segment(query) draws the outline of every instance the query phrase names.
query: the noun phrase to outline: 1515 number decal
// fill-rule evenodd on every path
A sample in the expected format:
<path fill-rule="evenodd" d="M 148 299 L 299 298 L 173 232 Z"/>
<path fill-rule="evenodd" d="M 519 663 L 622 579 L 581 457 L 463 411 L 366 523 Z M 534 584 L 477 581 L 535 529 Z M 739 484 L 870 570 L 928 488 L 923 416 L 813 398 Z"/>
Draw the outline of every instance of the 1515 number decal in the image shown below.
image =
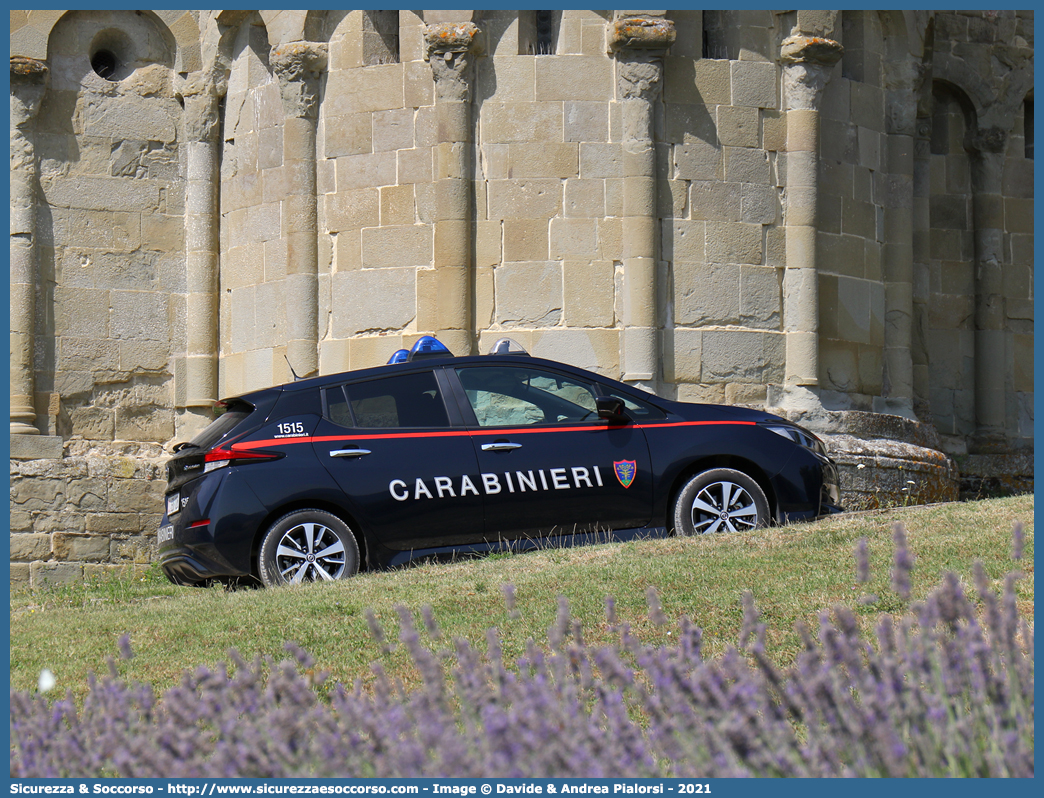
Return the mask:
<path fill-rule="evenodd" d="M 280 435 L 286 435 L 290 436 L 295 435 L 306 435 L 303 424 L 300 422 L 288 422 L 276 424 Z"/>

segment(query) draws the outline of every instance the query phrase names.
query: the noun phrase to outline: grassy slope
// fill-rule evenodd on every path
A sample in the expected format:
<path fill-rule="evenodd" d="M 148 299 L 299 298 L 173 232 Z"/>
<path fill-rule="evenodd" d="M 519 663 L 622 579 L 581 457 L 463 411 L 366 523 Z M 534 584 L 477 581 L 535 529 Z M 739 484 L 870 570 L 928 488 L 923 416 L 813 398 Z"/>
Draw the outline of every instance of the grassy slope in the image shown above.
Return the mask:
<path fill-rule="evenodd" d="M 970 582 L 972 561 L 980 558 L 995 581 L 1011 569 L 1011 531 L 1015 520 L 1026 525 L 1025 559 L 1019 564 L 1029 578 L 1019 581 L 1020 610 L 1033 618 L 1033 495 L 981 502 L 915 507 L 834 517 L 814 523 L 732 535 L 640 541 L 417 566 L 394 572 L 366 574 L 342 583 L 270 591 L 175 588 L 156 577 L 11 596 L 11 685 L 18 690 L 35 687 L 40 669 L 49 667 L 57 677 L 59 694 L 85 695 L 87 672 L 105 672 L 105 657 L 116 654 L 119 635 L 130 633 L 135 658 L 117 663 L 121 674 L 165 688 L 175 684 L 184 668 L 220 662 L 233 647 L 249 659 L 258 654 L 282 658 L 284 640 L 300 643 L 336 679 L 349 681 L 369 675 L 369 663 L 383 657 L 368 629 L 363 610 L 373 608 L 393 640 L 397 633 L 397 604 L 416 611 L 428 603 L 444 633 L 482 645 L 487 628 L 498 626 L 508 656 L 520 654 L 528 637 L 543 642 L 557 612 L 557 595 L 566 596 L 589 641 L 608 640 L 604 615 L 604 597 L 615 596 L 618 618 L 630 622 L 644 640 L 666 640 L 671 626 L 657 628 L 648 623 L 645 591 L 656 587 L 668 619 L 689 615 L 703 628 L 707 653 L 717 654 L 736 641 L 741 622 L 740 592 L 750 589 L 769 629 L 769 654 L 781 664 L 791 660 L 799 643 L 792 626 L 800 619 L 814 624 L 818 611 L 840 601 L 852 605 L 867 592 L 881 597 L 876 603 L 857 608 L 869 629 L 878 614 L 904 607 L 889 588 L 893 522 L 904 522 L 917 563 L 913 581 L 914 598 L 923 597 L 945 570 L 954 570 Z M 855 585 L 853 549 L 857 538 L 869 538 L 872 572 L 870 585 Z M 402 654 L 383 655 L 386 669 L 410 682 L 412 673 Z M 501 591 L 504 582 L 516 586 L 518 617 L 509 619 Z"/>

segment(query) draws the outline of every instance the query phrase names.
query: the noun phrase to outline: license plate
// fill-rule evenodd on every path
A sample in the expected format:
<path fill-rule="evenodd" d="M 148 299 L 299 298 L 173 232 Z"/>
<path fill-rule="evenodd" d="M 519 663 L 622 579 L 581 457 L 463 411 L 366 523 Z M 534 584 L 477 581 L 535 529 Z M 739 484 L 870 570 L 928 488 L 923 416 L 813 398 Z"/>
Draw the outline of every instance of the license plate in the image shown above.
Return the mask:
<path fill-rule="evenodd" d="M 161 545 L 166 542 L 173 540 L 174 534 L 174 529 L 173 525 L 167 525 L 160 528 L 157 535 L 157 543 Z"/>
<path fill-rule="evenodd" d="M 178 492 L 166 496 L 166 512 L 169 518 L 170 517 L 179 512 L 181 506 L 180 503 L 180 493 Z"/>

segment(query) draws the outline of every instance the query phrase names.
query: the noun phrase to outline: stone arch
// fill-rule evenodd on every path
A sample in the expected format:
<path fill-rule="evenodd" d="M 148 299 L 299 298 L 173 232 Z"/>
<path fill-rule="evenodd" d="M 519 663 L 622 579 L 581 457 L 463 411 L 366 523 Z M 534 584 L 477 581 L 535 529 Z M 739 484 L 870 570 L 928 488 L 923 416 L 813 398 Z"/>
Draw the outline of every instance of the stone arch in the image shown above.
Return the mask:
<path fill-rule="evenodd" d="M 182 73 L 186 73 L 198 70 L 202 65 L 200 39 L 200 28 L 196 16 L 191 11 L 150 11 L 142 13 L 154 14 L 169 30 L 173 36 L 177 47 L 175 66 L 175 70 Z"/>
<path fill-rule="evenodd" d="M 963 148 L 970 151 L 974 149 L 973 138 L 978 129 L 979 121 L 979 109 L 974 101 L 964 90 L 962 86 L 944 78 L 934 75 L 931 87 L 933 102 L 933 115 L 936 109 L 940 97 L 947 98 L 953 101 L 961 110 L 964 122 Z M 937 130 L 937 125 L 933 122 L 932 131 L 932 153 L 941 154 L 939 137 L 943 133 Z"/>
<path fill-rule="evenodd" d="M 291 42 L 306 40 L 305 30 L 308 12 L 304 10 L 293 10 L 267 11 L 257 11 L 268 33 L 270 45 L 274 47 Z"/>
<path fill-rule="evenodd" d="M 103 53 L 111 57 L 108 81 L 118 81 L 128 77 L 140 68 L 157 64 L 173 69 L 176 61 L 177 41 L 167 26 L 152 12 L 118 11 L 77 11 L 68 11 L 52 27 L 48 38 L 47 59 L 53 68 L 52 85 L 60 89 L 77 89 L 77 83 L 85 79 L 95 83 L 92 72 L 101 77 L 97 62 Z M 57 68 L 62 61 L 64 66 Z"/>
<path fill-rule="evenodd" d="M 917 55 L 910 45 L 907 23 L 903 12 L 895 11 L 877 11 L 884 47 L 884 54 L 887 59 L 899 59 L 909 55 Z"/>
<path fill-rule="evenodd" d="M 883 29 L 887 35 L 895 39 L 904 41 L 907 49 L 906 53 L 917 58 L 924 58 L 929 25 L 932 23 L 932 13 L 925 11 L 879 11 Z"/>
<path fill-rule="evenodd" d="M 337 14 L 343 14 L 343 11 L 321 10 L 307 10 L 303 27 L 303 40 L 317 42 L 327 41 L 329 37 L 329 27 L 328 22 L 331 17 L 338 18 Z"/>
<path fill-rule="evenodd" d="M 195 13 L 188 11 L 141 11 L 134 13 L 151 18 L 171 44 L 174 55 L 174 68 L 180 72 L 188 72 L 200 68 L 200 30 Z M 50 39 L 55 26 L 68 15 L 78 11 L 48 10 L 32 11 L 11 11 L 10 54 L 43 60 L 47 58 Z"/>
<path fill-rule="evenodd" d="M 233 43 L 244 20 L 248 18 L 252 12 L 244 10 L 225 10 L 211 13 L 202 23 L 201 46 L 201 71 L 205 80 L 213 81 L 218 96 L 224 96 L 231 66 L 231 54 Z"/>
<path fill-rule="evenodd" d="M 942 81 L 958 89 L 970 102 L 977 119 L 991 106 L 996 99 L 996 95 L 988 80 L 988 76 L 984 76 L 975 71 L 964 61 L 944 52 L 935 52 L 933 60 L 933 78 L 937 81 Z"/>

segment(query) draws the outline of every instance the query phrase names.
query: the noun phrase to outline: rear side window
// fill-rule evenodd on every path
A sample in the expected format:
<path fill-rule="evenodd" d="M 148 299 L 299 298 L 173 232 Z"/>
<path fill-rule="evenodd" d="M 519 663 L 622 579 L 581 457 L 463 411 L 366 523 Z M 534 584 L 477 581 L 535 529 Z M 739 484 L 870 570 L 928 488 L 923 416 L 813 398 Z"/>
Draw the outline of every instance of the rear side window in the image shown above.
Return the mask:
<path fill-rule="evenodd" d="M 208 449 L 212 447 L 252 413 L 255 408 L 246 402 L 239 401 L 216 406 L 215 411 L 222 412 L 220 416 L 192 439 L 191 445 L 200 449 Z"/>
<path fill-rule="evenodd" d="M 449 427 L 449 420 L 434 375 L 429 371 L 401 375 L 345 385 L 327 391 L 327 413 L 330 420 L 338 425 L 365 428 L 431 427 Z"/>

